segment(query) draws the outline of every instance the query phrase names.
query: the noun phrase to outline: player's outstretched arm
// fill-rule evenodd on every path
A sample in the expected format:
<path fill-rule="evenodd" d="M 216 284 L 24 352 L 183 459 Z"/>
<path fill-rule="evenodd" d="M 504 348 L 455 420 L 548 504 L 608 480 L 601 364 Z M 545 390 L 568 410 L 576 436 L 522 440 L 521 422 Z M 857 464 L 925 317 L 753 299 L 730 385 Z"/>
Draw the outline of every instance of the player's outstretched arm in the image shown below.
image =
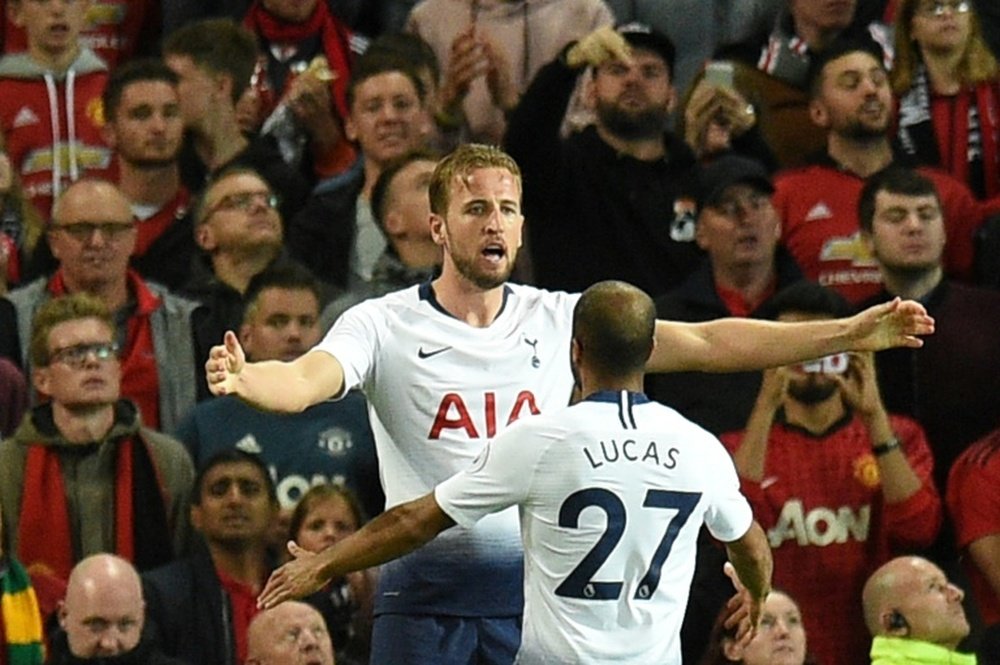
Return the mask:
<path fill-rule="evenodd" d="M 290 362 L 270 361 L 255 363 L 247 361 L 243 349 L 233 331 L 227 331 L 222 345 L 213 346 L 205 364 L 206 378 L 210 391 L 216 395 L 235 395 L 262 409 L 281 412 L 298 412 L 341 393 L 344 385 L 344 375 L 342 365 L 334 356 L 322 351 L 310 351 Z"/>
<path fill-rule="evenodd" d="M 647 372 L 692 371 L 725 372 L 755 370 L 809 360 L 844 351 L 875 351 L 898 346 L 917 348 L 923 343 L 919 336 L 934 333 L 934 321 L 919 302 L 898 299 L 873 306 L 851 317 L 817 321 L 786 323 L 743 318 L 727 318 L 701 323 L 684 323 L 658 320 L 656 330 L 656 346 L 647 365 Z"/>
<path fill-rule="evenodd" d="M 293 542 L 288 543 L 293 559 L 272 573 L 258 599 L 258 607 L 269 608 L 283 601 L 307 595 L 319 589 L 329 580 L 340 577 L 349 572 L 364 569 L 390 561 L 418 548 L 455 523 L 440 507 L 432 493 L 392 508 L 365 525 L 362 529 L 318 554 L 307 552 Z"/>
<path fill-rule="evenodd" d="M 771 588 L 771 579 L 773 568 L 773 561 L 769 544 L 763 530 L 757 522 L 753 521 L 747 532 L 738 540 L 725 544 L 730 562 L 726 564 L 725 572 L 733 581 L 737 593 L 727 604 L 729 615 L 725 621 L 725 627 L 739 626 L 736 637 L 737 642 L 748 642 L 752 638 L 760 617 L 763 604 Z"/>

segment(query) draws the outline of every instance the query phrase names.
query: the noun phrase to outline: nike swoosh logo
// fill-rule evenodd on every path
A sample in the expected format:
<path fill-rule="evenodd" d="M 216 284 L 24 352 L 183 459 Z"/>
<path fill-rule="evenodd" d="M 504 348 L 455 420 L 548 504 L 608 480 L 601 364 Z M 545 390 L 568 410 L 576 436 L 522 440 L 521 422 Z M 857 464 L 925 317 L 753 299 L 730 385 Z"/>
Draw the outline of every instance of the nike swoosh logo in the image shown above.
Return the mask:
<path fill-rule="evenodd" d="M 422 347 L 418 349 L 418 356 L 420 359 L 424 359 L 432 357 L 452 349 L 451 345 L 441 348 L 430 351 L 425 351 Z"/>

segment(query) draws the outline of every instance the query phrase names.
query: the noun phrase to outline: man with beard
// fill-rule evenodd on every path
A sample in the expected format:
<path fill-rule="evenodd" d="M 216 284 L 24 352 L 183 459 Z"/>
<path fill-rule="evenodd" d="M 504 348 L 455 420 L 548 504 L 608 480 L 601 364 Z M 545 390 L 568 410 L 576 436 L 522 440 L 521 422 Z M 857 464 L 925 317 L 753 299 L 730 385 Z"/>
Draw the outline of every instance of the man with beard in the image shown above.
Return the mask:
<path fill-rule="evenodd" d="M 119 172 L 118 185 L 130 203 L 137 223 L 136 245 L 130 262 L 142 275 L 173 289 L 180 287 L 187 278 L 195 246 L 190 207 L 190 193 L 181 181 L 178 160 L 184 129 L 179 104 L 177 75 L 159 59 L 142 59 L 128 62 L 113 71 L 103 95 L 106 123 L 103 129 L 105 141 L 116 151 Z"/>
<path fill-rule="evenodd" d="M 424 495 L 436 484 L 471 464 L 490 438 L 516 419 L 565 406 L 574 387 L 570 364 L 570 323 L 578 296 L 507 283 L 522 239 L 520 168 L 508 155 L 493 147 L 466 144 L 442 160 L 433 173 L 430 188 L 432 237 L 443 249 L 444 262 L 438 279 L 359 304 L 343 314 L 321 343 L 292 362 L 247 363 L 236 335 L 227 331 L 223 344 L 212 348 L 205 370 L 212 393 L 236 395 L 256 406 L 272 411 L 295 412 L 359 387 L 366 393 L 388 508 Z M 508 511 L 483 520 L 471 529 L 451 530 L 427 546 L 381 569 L 372 644 L 372 663 L 511 663 L 520 639 L 523 564 L 516 515 Z M 646 367 L 650 371 L 704 370 L 727 371 L 780 364 L 845 350 L 920 343 L 911 336 L 929 330 L 915 303 L 903 303 L 842 320 L 795 325 L 739 319 L 690 324 L 657 321 L 657 346 Z"/>
<path fill-rule="evenodd" d="M 777 174 L 773 202 L 783 221 L 782 241 L 795 258 L 806 277 L 834 289 L 855 304 L 878 293 L 883 277 L 861 237 L 857 214 L 858 199 L 865 179 L 902 160 L 895 152 L 888 135 L 893 103 L 887 74 L 878 47 L 869 41 L 837 41 L 812 60 L 810 83 L 810 118 L 827 133 L 827 151 L 810 165 Z M 935 184 L 944 214 L 947 242 L 943 260 L 947 275 L 961 279 L 971 280 L 974 250 L 974 233 L 983 221 L 985 211 L 965 185 L 940 170 L 919 168 Z"/>
<path fill-rule="evenodd" d="M 935 457 L 938 487 L 943 488 L 953 462 L 968 446 L 1000 425 L 1000 295 L 997 291 L 959 283 L 945 277 L 942 260 L 946 245 L 946 230 L 937 193 L 928 179 L 911 170 L 895 166 L 871 178 L 860 195 L 859 214 L 862 237 L 884 279 L 884 289 L 869 302 L 881 302 L 897 296 L 919 299 L 940 321 L 935 338 L 920 354 L 876 353 L 876 369 L 888 409 L 916 418 L 925 429 Z M 969 541 L 963 535 L 959 545 L 964 547 Z"/>
<path fill-rule="evenodd" d="M 810 648 L 820 663 L 860 663 L 866 658 L 868 641 L 859 608 L 863 585 L 870 571 L 896 554 L 931 545 L 941 524 L 941 501 L 932 479 L 933 459 L 921 427 L 912 419 L 888 414 L 881 399 L 871 354 L 852 353 L 829 356 L 806 363 L 766 370 L 756 402 L 744 430 L 721 437 L 732 453 L 744 491 L 769 539 L 775 562 L 774 585 L 793 595 L 801 606 Z M 847 303 L 835 292 L 810 282 L 801 282 L 776 295 L 769 308 L 779 321 L 827 320 L 848 310 Z"/>
<path fill-rule="evenodd" d="M 579 291 L 600 280 L 617 279 L 629 282 L 656 296 L 679 284 L 696 266 L 701 256 L 694 241 L 695 204 L 683 196 L 695 170 L 695 158 L 684 142 L 664 131 L 676 97 L 671 81 L 675 50 L 669 39 L 639 24 L 628 24 L 617 29 L 601 28 L 566 48 L 558 58 L 541 69 L 510 117 L 504 144 L 525 172 L 524 210 L 533 223 L 528 227 L 535 282 L 542 287 Z M 563 140 L 558 131 L 581 70 L 592 68 L 583 99 L 596 113 L 596 124 Z"/>

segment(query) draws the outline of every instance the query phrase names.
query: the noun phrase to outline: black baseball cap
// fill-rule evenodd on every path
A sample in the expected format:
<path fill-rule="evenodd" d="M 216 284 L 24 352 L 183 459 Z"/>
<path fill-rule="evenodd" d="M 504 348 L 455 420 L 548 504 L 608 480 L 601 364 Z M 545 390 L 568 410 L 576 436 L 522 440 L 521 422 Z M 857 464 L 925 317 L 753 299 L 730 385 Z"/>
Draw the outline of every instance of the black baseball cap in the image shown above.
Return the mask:
<path fill-rule="evenodd" d="M 672 78 L 676 54 L 676 49 L 672 41 L 665 35 L 642 23 L 636 22 L 631 22 L 616 27 L 616 31 L 633 47 L 648 49 L 660 55 L 664 59 Z"/>
<path fill-rule="evenodd" d="M 729 154 L 718 157 L 701 168 L 698 174 L 695 196 L 698 209 L 718 203 L 727 188 L 736 184 L 747 184 L 769 193 L 774 193 L 774 187 L 766 170 L 758 161 L 737 155 Z"/>

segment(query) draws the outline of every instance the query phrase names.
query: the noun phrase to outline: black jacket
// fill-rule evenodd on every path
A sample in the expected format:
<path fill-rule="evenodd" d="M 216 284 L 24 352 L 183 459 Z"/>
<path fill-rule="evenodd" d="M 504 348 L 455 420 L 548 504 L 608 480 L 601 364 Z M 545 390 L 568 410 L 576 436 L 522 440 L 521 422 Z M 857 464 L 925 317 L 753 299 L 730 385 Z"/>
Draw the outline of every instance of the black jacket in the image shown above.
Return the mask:
<path fill-rule="evenodd" d="M 683 415 L 716 435 L 744 428 L 760 388 L 762 374 L 758 371 L 728 373 L 682 372 L 646 375 L 646 392 L 650 397 L 675 409 Z M 656 300 L 658 318 L 688 322 L 703 322 L 731 316 L 716 290 L 710 263 L 708 258 L 681 286 Z M 777 292 L 803 278 L 800 269 L 788 253 L 779 248 L 776 258 Z M 750 314 L 757 318 L 766 301 Z"/>
<path fill-rule="evenodd" d="M 48 656 L 46 661 L 47 665 L 186 665 L 184 661 L 169 657 L 162 652 L 149 635 L 144 634 L 136 648 L 126 653 L 115 656 L 88 658 L 81 658 L 73 655 L 69 649 L 66 634 L 60 630 L 55 634 L 50 642 Z"/>
<path fill-rule="evenodd" d="M 697 170 L 694 155 L 683 142 L 666 133 L 666 157 L 650 162 L 619 154 L 590 127 L 563 140 L 558 130 L 579 74 L 559 58 L 541 68 L 509 119 L 504 145 L 522 169 L 524 185 L 524 211 L 537 283 L 541 287 L 579 291 L 602 279 L 624 279 L 655 296 L 679 284 L 696 266 L 702 255 L 693 240 L 695 208 L 692 201 L 684 196 L 690 189 Z"/>
<path fill-rule="evenodd" d="M 232 611 L 228 597 L 217 575 L 207 547 L 199 543 L 192 556 L 174 562 L 142 575 L 147 620 L 159 636 L 167 654 L 185 661 L 189 665 L 238 665 L 232 623 Z"/>

